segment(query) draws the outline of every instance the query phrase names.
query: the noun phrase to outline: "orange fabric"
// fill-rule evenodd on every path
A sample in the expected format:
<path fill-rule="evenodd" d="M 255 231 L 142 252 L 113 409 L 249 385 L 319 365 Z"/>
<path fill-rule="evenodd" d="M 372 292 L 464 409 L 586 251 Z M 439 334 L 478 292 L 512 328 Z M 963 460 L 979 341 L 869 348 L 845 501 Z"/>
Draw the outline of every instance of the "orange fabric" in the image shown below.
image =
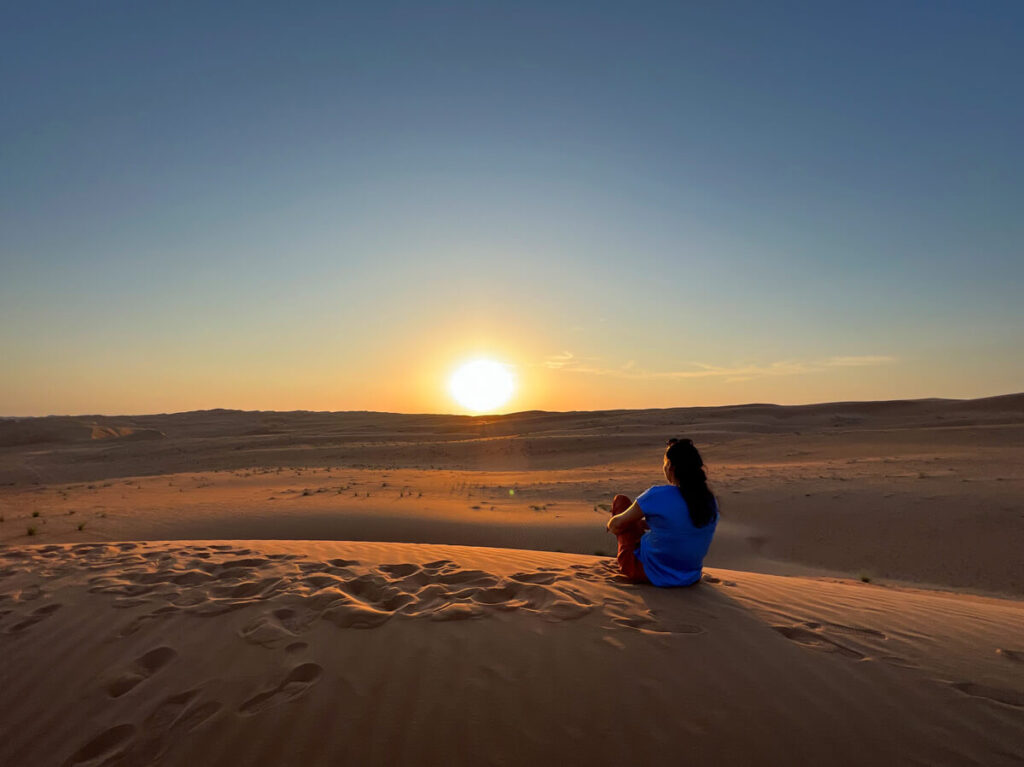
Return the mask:
<path fill-rule="evenodd" d="M 622 574 L 634 582 L 649 583 L 642 565 L 635 553 L 644 532 L 644 525 L 642 520 L 631 524 L 616 535 L 618 543 L 617 561 Z M 632 505 L 632 500 L 626 496 L 619 494 L 614 497 L 611 509 L 612 516 L 622 513 Z"/>

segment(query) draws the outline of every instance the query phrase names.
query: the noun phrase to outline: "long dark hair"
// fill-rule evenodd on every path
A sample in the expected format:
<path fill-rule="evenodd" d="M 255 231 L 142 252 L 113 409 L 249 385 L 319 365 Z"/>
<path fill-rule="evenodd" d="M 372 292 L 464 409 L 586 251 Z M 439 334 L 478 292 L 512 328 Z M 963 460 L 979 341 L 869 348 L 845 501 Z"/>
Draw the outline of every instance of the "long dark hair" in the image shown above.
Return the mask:
<path fill-rule="evenodd" d="M 700 528 L 710 523 L 716 514 L 716 500 L 708 485 L 702 457 L 690 439 L 670 439 L 667 444 L 666 457 L 673 471 L 675 482 L 686 503 L 691 521 L 695 527 Z"/>

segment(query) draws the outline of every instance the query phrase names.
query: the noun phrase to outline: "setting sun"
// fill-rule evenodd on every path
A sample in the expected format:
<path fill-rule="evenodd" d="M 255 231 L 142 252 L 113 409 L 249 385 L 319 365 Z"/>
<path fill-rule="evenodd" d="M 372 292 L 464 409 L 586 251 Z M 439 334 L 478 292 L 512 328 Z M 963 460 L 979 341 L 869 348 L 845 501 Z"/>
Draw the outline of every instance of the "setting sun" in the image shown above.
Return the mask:
<path fill-rule="evenodd" d="M 489 359 L 479 359 L 463 364 L 453 373 L 449 381 L 449 390 L 453 398 L 466 409 L 476 412 L 492 411 L 508 402 L 515 388 L 515 381 L 509 366 Z"/>

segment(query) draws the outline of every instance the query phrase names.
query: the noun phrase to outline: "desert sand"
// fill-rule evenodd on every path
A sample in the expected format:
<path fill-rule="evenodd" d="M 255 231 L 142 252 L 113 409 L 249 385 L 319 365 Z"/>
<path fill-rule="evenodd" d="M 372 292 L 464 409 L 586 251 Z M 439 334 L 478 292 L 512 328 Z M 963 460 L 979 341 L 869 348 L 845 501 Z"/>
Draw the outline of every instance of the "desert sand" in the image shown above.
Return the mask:
<path fill-rule="evenodd" d="M 137 417 L 62 417 L 0 420 L 0 763 L 5 765 L 634 764 L 1021 764 L 1024 747 L 1024 394 L 986 399 L 574 413 L 525 413 L 483 418 L 352 413 L 251 413 L 220 411 Z M 666 590 L 626 583 L 614 573 L 613 539 L 602 529 L 612 493 L 636 494 L 658 481 L 664 439 L 691 436 L 703 452 L 724 515 L 700 585 Z"/>

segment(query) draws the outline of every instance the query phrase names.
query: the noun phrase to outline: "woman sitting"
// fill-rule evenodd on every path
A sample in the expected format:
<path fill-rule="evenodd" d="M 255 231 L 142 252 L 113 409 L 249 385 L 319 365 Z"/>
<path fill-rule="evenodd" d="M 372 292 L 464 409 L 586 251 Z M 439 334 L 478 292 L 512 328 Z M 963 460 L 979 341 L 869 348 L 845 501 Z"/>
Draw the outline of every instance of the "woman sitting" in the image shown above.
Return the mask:
<path fill-rule="evenodd" d="M 709 489 L 702 458 L 690 439 L 673 439 L 668 441 L 663 467 L 668 484 L 650 487 L 633 502 L 625 495 L 616 495 L 611 506 L 612 517 L 606 527 L 618 538 L 617 560 L 622 573 L 632 581 L 650 583 L 659 587 L 687 586 L 698 582 L 701 577 L 703 560 L 710 546 L 718 520 L 717 501 Z"/>

